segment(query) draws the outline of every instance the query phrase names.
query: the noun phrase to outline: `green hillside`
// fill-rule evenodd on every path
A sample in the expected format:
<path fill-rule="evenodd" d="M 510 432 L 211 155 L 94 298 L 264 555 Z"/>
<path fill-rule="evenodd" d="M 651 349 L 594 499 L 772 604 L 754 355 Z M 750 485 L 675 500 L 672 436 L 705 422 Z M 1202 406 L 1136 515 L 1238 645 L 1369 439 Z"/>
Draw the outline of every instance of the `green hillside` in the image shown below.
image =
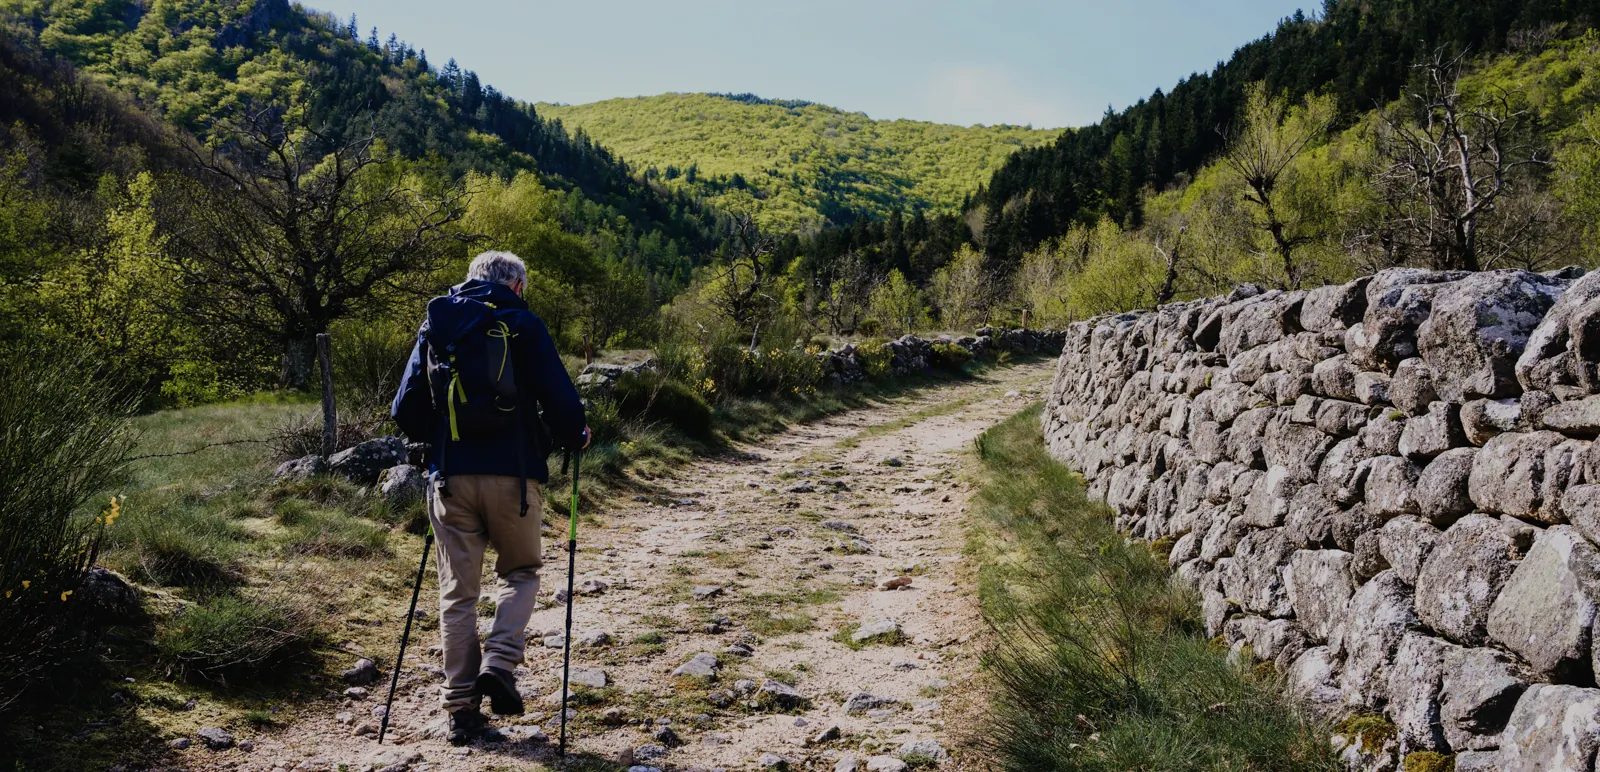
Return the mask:
<path fill-rule="evenodd" d="M 865 115 L 807 102 L 759 99 L 753 96 L 673 93 L 649 97 L 615 99 L 577 106 L 539 104 L 540 114 L 579 129 L 633 165 L 676 186 L 691 187 L 726 208 L 748 207 L 759 212 L 765 224 L 793 229 L 829 224 L 847 224 L 857 213 L 886 214 L 891 210 L 954 210 L 1016 150 L 1046 144 L 1061 132 L 1006 125 L 964 127 L 910 120 L 874 120 Z"/>

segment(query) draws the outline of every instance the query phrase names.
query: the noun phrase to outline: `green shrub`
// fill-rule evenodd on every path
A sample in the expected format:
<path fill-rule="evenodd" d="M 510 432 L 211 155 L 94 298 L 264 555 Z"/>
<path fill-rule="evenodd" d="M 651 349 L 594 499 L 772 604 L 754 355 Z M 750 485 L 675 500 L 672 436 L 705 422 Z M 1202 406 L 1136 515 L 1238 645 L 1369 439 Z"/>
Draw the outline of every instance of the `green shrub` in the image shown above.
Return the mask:
<path fill-rule="evenodd" d="M 590 400 L 585 413 L 591 433 L 591 444 L 602 444 L 616 442 L 623 437 L 623 418 L 616 402 L 607 396 Z"/>
<path fill-rule="evenodd" d="M 336 324 L 332 332 L 335 389 L 341 413 L 366 423 L 381 422 L 387 418 L 389 404 L 394 396 L 416 338 L 416 330 L 408 324 L 384 320 L 348 319 Z"/>
<path fill-rule="evenodd" d="M 892 373 L 891 366 L 891 353 L 886 339 L 874 338 L 861 343 L 857 347 L 857 355 L 864 370 L 870 378 L 877 379 L 889 378 Z"/>
<path fill-rule="evenodd" d="M 173 674 L 189 678 L 224 681 L 233 687 L 271 679 L 287 667 L 307 664 L 319 637 L 314 620 L 305 609 L 280 599 L 260 599 L 223 595 L 209 598 L 185 609 L 170 620 L 158 625 L 154 643 L 157 658 Z"/>
<path fill-rule="evenodd" d="M 822 368 L 816 357 L 800 349 L 774 348 L 752 352 L 744 346 L 727 344 L 712 347 L 705 354 L 703 374 L 710 391 L 718 397 L 741 396 L 786 397 L 814 392 L 823 380 Z"/>
<path fill-rule="evenodd" d="M 972 358 L 971 352 L 953 343 L 934 343 L 931 348 L 930 365 L 935 368 L 958 373 L 962 371 Z"/>
<path fill-rule="evenodd" d="M 0 716 L 13 708 L 29 687 L 87 650 L 94 640 L 82 634 L 87 619 L 72 595 L 100 552 L 106 518 L 84 514 L 82 508 L 117 479 L 130 444 L 126 420 L 131 404 L 94 379 L 94 365 L 58 348 L 47 351 L 25 348 L 0 350 L 0 416 L 4 416 L 0 439 L 0 477 L 7 487 L 0 497 Z"/>
<path fill-rule="evenodd" d="M 617 381 L 614 398 L 618 414 L 624 419 L 666 423 L 689 437 L 701 440 L 712 439 L 712 410 L 703 397 L 680 381 L 655 373 L 628 373 Z"/>

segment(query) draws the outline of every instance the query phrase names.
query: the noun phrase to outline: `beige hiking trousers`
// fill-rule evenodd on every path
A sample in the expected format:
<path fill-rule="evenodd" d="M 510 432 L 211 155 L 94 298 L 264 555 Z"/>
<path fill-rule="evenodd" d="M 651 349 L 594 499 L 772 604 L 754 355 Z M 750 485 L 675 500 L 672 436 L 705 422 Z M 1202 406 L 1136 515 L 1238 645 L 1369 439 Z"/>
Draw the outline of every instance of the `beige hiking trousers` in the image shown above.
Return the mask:
<path fill-rule="evenodd" d="M 435 485 L 428 512 L 436 538 L 440 601 L 440 626 L 445 682 L 442 688 L 442 705 L 447 712 L 478 705 L 479 699 L 474 693 L 475 680 L 483 668 L 491 666 L 512 670 L 524 661 L 526 627 L 535 608 L 539 587 L 538 570 L 541 565 L 540 518 L 543 509 L 542 488 L 537 481 L 527 480 L 528 515 L 519 517 L 518 477 L 490 475 L 454 475 L 446 480 L 447 497 Z M 492 626 L 480 649 L 477 607 L 486 546 L 493 546 L 497 554 L 495 570 L 500 580 Z"/>

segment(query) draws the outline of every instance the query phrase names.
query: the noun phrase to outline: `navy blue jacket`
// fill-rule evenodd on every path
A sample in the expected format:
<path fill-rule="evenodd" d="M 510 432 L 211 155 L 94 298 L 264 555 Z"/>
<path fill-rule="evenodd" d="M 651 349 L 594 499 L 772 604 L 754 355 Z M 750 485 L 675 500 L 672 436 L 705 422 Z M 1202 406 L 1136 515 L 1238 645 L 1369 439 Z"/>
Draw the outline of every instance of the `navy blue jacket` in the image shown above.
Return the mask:
<path fill-rule="evenodd" d="M 452 302 L 431 304 L 431 313 L 422 325 L 391 409 L 399 429 L 413 441 L 431 443 L 428 465 L 447 476 L 461 474 L 518 475 L 518 458 L 514 431 L 492 441 L 450 441 L 446 424 L 435 411 L 426 370 L 425 341 L 454 341 L 482 309 L 477 303 L 489 303 L 514 334 L 513 351 L 517 389 L 523 404 L 527 432 L 522 433 L 524 470 L 528 478 L 548 482 L 547 456 L 552 450 L 537 422 L 542 408 L 542 420 L 557 448 L 574 449 L 583 447 L 586 421 L 582 403 L 560 359 L 546 326 L 507 285 L 479 280 L 469 280 L 452 288 L 447 296 Z"/>

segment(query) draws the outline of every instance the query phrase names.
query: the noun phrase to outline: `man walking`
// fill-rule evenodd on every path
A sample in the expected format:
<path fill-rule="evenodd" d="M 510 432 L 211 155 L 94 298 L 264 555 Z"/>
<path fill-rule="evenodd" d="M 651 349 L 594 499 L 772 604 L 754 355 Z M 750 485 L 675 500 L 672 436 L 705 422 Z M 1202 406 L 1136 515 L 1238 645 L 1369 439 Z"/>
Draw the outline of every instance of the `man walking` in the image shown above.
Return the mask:
<path fill-rule="evenodd" d="M 488 726 L 478 706 L 485 696 L 496 715 L 520 715 L 524 708 L 512 671 L 524 660 L 525 630 L 536 604 L 539 586 L 542 485 L 548 481 L 547 459 L 553 444 L 564 449 L 582 449 L 589 441 L 583 407 L 544 324 L 521 298 L 527 279 L 525 263 L 513 253 L 489 251 L 472 259 L 466 281 L 431 302 L 391 410 L 398 426 L 413 441 L 428 443 L 429 492 L 428 513 L 438 546 L 441 637 L 445 676 L 441 702 L 449 717 L 449 740 L 458 744 L 470 741 Z M 494 569 L 500 580 L 492 628 L 480 645 L 477 622 L 483 559 L 488 545 L 497 553 Z"/>

